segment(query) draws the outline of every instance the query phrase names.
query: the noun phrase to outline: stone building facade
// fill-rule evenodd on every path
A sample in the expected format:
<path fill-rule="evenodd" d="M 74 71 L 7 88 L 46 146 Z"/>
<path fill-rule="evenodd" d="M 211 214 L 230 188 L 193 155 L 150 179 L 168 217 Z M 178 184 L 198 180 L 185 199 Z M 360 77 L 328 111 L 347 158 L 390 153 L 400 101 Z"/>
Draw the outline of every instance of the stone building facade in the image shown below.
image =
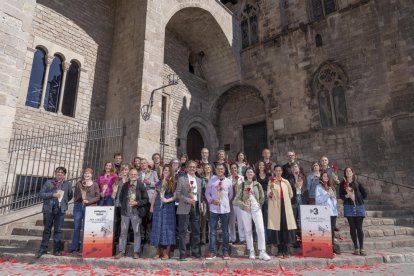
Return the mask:
<path fill-rule="evenodd" d="M 0 110 L 1 119 L 0 148 L 0 176 L 3 180 L 7 172 L 9 143 L 15 127 L 81 125 L 97 120 L 124 119 L 126 127 L 123 145 L 125 159 L 130 160 L 136 155 L 150 158 L 152 153 L 161 151 L 166 160 L 188 151 L 194 158 L 202 145 L 213 151 L 224 148 L 231 160 L 238 151 L 246 151 L 253 160 L 258 158 L 261 148 L 268 147 L 273 151 L 275 162 L 284 162 L 286 151 L 294 149 L 302 159 L 313 160 L 325 154 L 341 166 L 349 165 L 355 167 L 359 173 L 402 184 L 414 185 L 414 141 L 411 137 L 414 131 L 414 3 L 410 0 L 381 1 L 377 0 L 252 0 L 227 1 L 209 0 L 105 0 L 93 1 L 21 0 L 1 3 Z M 68 68 L 72 60 L 80 65 L 74 116 L 44 110 L 43 106 L 36 108 L 25 106 L 36 47 L 42 47 L 51 63 L 56 53 L 63 61 L 62 69 Z M 179 76 L 180 83 L 155 91 L 151 116 L 147 121 L 142 118 L 140 112 L 142 106 L 149 103 L 152 91 L 167 84 L 169 75 Z"/>

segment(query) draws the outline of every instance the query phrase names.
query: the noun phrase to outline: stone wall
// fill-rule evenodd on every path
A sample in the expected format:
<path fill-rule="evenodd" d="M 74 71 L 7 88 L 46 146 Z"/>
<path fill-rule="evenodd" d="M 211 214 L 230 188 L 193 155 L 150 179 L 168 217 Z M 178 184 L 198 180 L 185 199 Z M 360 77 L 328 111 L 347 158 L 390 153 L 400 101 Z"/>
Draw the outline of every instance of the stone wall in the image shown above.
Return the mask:
<path fill-rule="evenodd" d="M 1 131 L 0 132 L 0 188 L 2 188 L 6 179 L 9 159 L 8 153 L 9 143 L 12 136 L 12 130 L 15 119 L 18 96 L 18 92 L 25 66 L 24 62 L 27 44 L 30 36 L 33 11 L 35 7 L 35 2 L 31 0 L 25 1 L 5 1 L 0 6 L 0 104 Z"/>
<path fill-rule="evenodd" d="M 183 146 L 177 147 L 176 138 L 182 136 L 186 136 L 188 133 L 181 133 L 188 118 L 195 115 L 206 114 L 208 103 L 208 93 L 207 84 L 205 80 L 189 72 L 189 57 L 191 49 L 172 32 L 167 30 L 165 40 L 164 58 L 165 62 L 164 68 L 163 79 L 166 80 L 169 74 L 176 74 L 180 79 L 179 84 L 165 89 L 163 95 L 167 97 L 167 123 L 166 142 L 169 146 L 165 147 L 165 152 L 164 159 L 168 160 L 186 151 L 185 147 L 186 141 L 179 141 Z M 158 150 L 154 148 L 154 152 Z"/>
<path fill-rule="evenodd" d="M 284 128 L 269 132 L 269 143 L 277 155 L 278 161 L 282 161 L 287 150 L 294 149 L 301 155 L 311 160 L 319 158 L 321 154 L 326 154 L 342 166 L 349 165 L 357 167 L 359 172 L 401 183 L 414 185 L 413 163 L 405 160 L 412 160 L 413 143 L 406 139 L 412 132 L 410 125 L 414 108 L 413 80 L 414 64 L 413 39 L 414 35 L 413 22 L 414 3 L 410 1 L 391 2 L 383 1 L 341 1 L 340 10 L 317 22 L 312 22 L 302 11 L 307 8 L 299 1 L 287 1 L 288 26 L 287 30 L 254 46 L 242 51 L 242 70 L 244 82 L 249 83 L 257 88 L 266 100 L 269 113 L 268 126 L 272 126 L 274 120 L 283 120 Z M 328 60 L 336 63 L 344 70 L 349 81 L 345 91 L 348 116 L 348 126 L 321 130 L 317 97 L 311 86 L 313 77 L 319 66 Z M 315 34 L 321 34 L 323 41 L 323 47 L 315 47 Z M 274 29 L 281 24 L 277 21 L 265 23 Z"/>
<path fill-rule="evenodd" d="M 24 66 L 23 78 L 20 86 L 19 97 L 15 124 L 19 126 L 31 126 L 35 121 L 37 126 L 43 127 L 85 124 L 88 120 L 103 120 L 105 115 L 107 86 L 112 44 L 115 6 L 113 2 L 108 0 L 100 0 L 93 3 L 78 0 L 69 2 L 62 5 L 56 0 L 38 0 L 33 13 L 33 22 L 31 26 Z M 68 63 L 73 59 L 78 60 L 81 69 L 74 118 L 55 113 L 44 111 L 43 106 L 38 109 L 25 106 L 26 99 L 33 59 L 34 52 L 37 45 L 45 48 L 49 57 L 57 53 L 61 54 L 65 58 L 64 62 Z"/>

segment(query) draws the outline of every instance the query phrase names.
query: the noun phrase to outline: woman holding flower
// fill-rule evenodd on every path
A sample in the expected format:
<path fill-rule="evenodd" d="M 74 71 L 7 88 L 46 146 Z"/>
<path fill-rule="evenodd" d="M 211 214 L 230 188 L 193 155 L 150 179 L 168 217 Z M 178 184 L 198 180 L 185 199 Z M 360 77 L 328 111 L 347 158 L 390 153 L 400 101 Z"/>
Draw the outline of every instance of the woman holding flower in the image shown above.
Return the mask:
<path fill-rule="evenodd" d="M 98 183 L 100 190 L 101 200 L 100 200 L 98 205 L 101 206 L 113 206 L 114 204 L 112 197 L 112 187 L 114 183 L 118 180 L 118 176 L 115 172 L 115 168 L 111 162 L 106 162 L 104 166 L 104 170 L 98 179 Z"/>
<path fill-rule="evenodd" d="M 175 177 L 171 165 L 165 165 L 162 171 L 161 180 L 156 185 L 156 196 L 151 203 L 151 210 L 153 210 L 153 218 L 151 236 L 151 245 L 156 246 L 157 252 L 154 259 L 160 259 L 165 260 L 169 259 L 171 245 L 175 245 L 176 241 L 176 230 L 175 228 L 176 224 L 175 205 L 176 193 L 175 195 L 176 184 Z"/>
<path fill-rule="evenodd" d="M 295 220 L 291 203 L 291 199 L 293 196 L 293 192 L 289 182 L 281 176 L 283 171 L 281 165 L 276 165 L 274 168 L 275 177 L 270 178 L 267 190 L 269 200 L 268 207 L 268 229 L 276 231 L 272 233 L 274 236 L 274 241 L 278 246 L 278 256 L 289 256 L 290 254 L 289 246 L 295 242 L 295 231 L 297 227 Z"/>
<path fill-rule="evenodd" d="M 98 184 L 92 180 L 93 172 L 92 168 L 85 168 L 83 175 L 83 180 L 76 183 L 74 195 L 74 207 L 73 211 L 74 223 L 74 230 L 71 245 L 69 249 L 69 253 L 76 254 L 81 250 L 82 244 L 81 231 L 85 214 L 85 206 L 94 206 L 98 202 L 100 197 Z"/>
<path fill-rule="evenodd" d="M 336 223 L 336 219 L 338 215 L 337 205 L 336 192 L 334 187 L 329 180 L 329 176 L 327 172 L 323 172 L 320 179 L 320 184 L 317 185 L 315 191 L 315 204 L 318 205 L 328 206 L 330 211 L 331 228 L 332 240 L 333 251 L 338 254 L 340 253 L 334 246 L 334 231 Z"/>
<path fill-rule="evenodd" d="M 259 258 L 266 261 L 271 259 L 266 252 L 266 247 L 264 227 L 261 205 L 264 203 L 264 192 L 261 185 L 256 181 L 253 169 L 249 168 L 246 171 L 246 181 L 244 181 L 237 193 L 234 204 L 238 206 L 242 211 L 242 219 L 244 226 L 248 250 L 249 250 L 249 259 L 255 259 L 255 253 L 253 243 L 252 220 L 254 221 L 258 238 L 258 248 L 260 252 Z"/>
<path fill-rule="evenodd" d="M 343 201 L 344 209 L 344 215 L 347 219 L 350 227 L 350 233 L 354 246 L 354 255 L 366 255 L 363 245 L 364 234 L 363 231 L 363 222 L 365 215 L 365 210 L 364 201 L 367 197 L 367 192 L 361 184 L 355 180 L 354 174 L 352 168 L 347 167 L 344 172 L 344 180 L 340 184 L 339 190 L 340 197 Z"/>
<path fill-rule="evenodd" d="M 245 174 L 246 169 L 249 167 L 246 156 L 244 152 L 238 152 L 236 155 L 236 162 L 238 169 L 238 174 L 242 176 L 246 175 Z"/>

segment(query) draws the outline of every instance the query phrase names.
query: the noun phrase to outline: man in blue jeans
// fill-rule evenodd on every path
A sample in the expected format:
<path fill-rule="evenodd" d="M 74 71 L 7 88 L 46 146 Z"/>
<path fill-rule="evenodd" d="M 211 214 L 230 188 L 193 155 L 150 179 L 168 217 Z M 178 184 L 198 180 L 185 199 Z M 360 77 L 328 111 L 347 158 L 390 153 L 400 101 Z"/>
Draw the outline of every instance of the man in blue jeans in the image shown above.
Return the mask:
<path fill-rule="evenodd" d="M 230 201 L 233 197 L 233 192 L 232 181 L 225 177 L 225 169 L 224 165 L 218 163 L 216 166 L 216 176 L 212 177 L 208 183 L 205 195 L 209 205 L 210 211 L 209 215 L 210 225 L 210 241 L 209 252 L 205 258 L 209 260 L 216 258 L 217 248 L 216 249 L 217 228 L 218 222 L 220 219 L 223 238 L 222 248 L 224 261 L 229 259 L 229 231 Z"/>
<path fill-rule="evenodd" d="M 61 256 L 61 238 L 62 230 L 61 230 L 66 212 L 68 207 L 68 203 L 73 197 L 72 184 L 65 180 L 67 170 L 63 167 L 57 167 L 55 170 L 55 178 L 51 180 L 47 180 L 43 185 L 39 193 L 39 197 L 43 199 L 43 205 L 42 209 L 44 229 L 40 248 L 36 255 L 39 259 L 42 255 L 47 253 L 48 245 L 51 234 L 52 226 L 54 229 L 53 238 L 54 242 L 53 249 L 53 254 L 56 256 Z"/>

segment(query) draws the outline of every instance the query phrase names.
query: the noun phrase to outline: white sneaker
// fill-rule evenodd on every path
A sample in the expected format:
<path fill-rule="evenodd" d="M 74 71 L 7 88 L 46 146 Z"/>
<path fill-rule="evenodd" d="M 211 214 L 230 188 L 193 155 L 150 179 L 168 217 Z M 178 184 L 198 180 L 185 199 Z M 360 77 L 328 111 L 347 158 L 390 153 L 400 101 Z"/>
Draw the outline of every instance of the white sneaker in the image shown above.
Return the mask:
<path fill-rule="evenodd" d="M 251 250 L 249 255 L 249 259 L 251 260 L 255 260 L 255 251 L 253 250 Z"/>
<path fill-rule="evenodd" d="M 261 251 L 259 257 L 259 259 L 266 261 L 272 260 L 271 259 L 271 258 L 265 251 Z"/>

